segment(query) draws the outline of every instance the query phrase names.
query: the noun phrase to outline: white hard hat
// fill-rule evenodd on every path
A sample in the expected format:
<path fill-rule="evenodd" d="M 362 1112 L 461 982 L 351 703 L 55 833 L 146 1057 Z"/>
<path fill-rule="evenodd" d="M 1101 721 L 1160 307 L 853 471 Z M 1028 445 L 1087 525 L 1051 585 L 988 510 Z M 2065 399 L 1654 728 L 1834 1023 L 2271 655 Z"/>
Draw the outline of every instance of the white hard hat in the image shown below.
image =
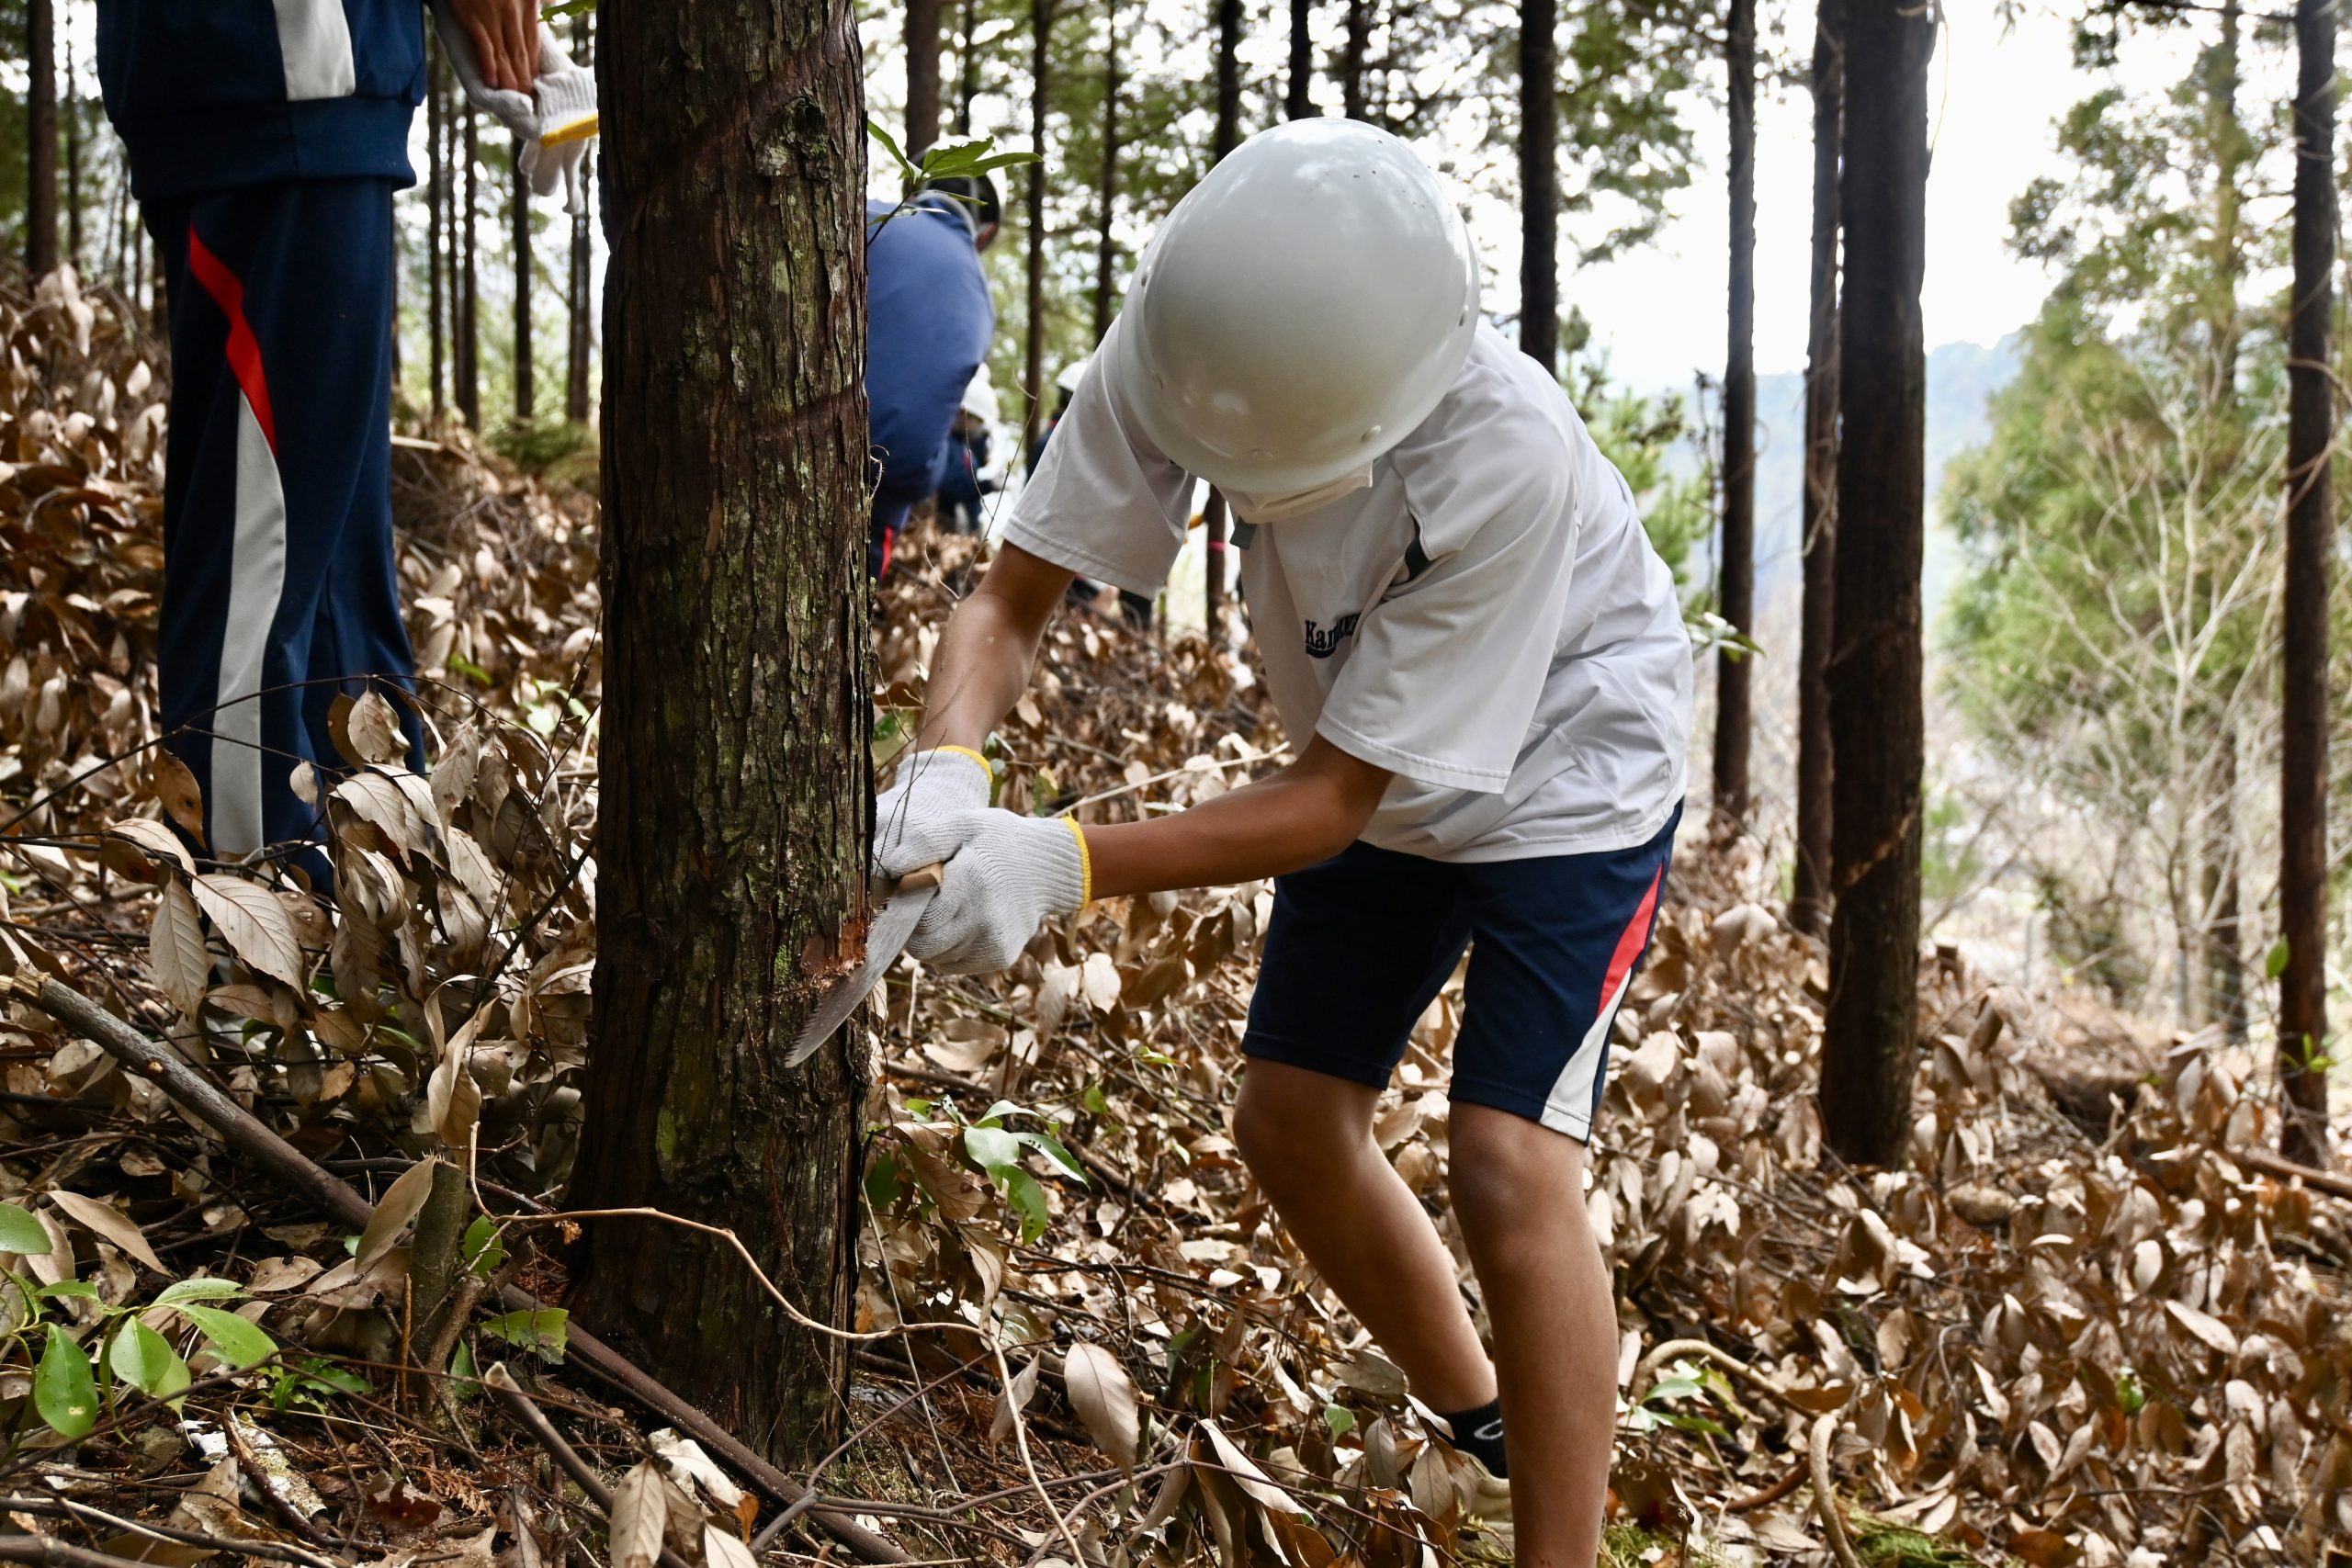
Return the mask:
<path fill-rule="evenodd" d="M 1069 362 L 1062 367 L 1056 377 L 1056 388 L 1064 394 L 1074 394 L 1080 384 L 1085 370 L 1091 360 L 1093 355 L 1090 354 Z"/>
<path fill-rule="evenodd" d="M 1322 118 L 1292 121 L 1251 137 L 1214 167 L 1165 220 L 1139 265 L 1120 321 L 1114 374 L 1145 432 L 1170 460 L 1227 491 L 1267 495 L 1314 490 L 1367 466 L 1419 425 L 1449 389 L 1468 353 L 1478 312 L 1478 266 L 1468 231 L 1449 192 L 1403 140 L 1362 122 Z"/>
<path fill-rule="evenodd" d="M 959 405 L 962 411 L 992 426 L 1000 420 L 1000 405 L 993 386 L 989 366 L 984 361 L 978 367 L 963 394 Z"/>

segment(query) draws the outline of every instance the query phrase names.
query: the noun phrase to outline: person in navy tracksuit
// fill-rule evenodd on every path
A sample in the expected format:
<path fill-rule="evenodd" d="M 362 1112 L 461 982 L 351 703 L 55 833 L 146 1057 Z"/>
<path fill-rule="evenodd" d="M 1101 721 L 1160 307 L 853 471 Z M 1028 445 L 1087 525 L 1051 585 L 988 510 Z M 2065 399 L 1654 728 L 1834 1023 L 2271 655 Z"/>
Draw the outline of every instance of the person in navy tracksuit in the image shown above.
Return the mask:
<path fill-rule="evenodd" d="M 407 137 L 426 75 L 419 0 L 100 0 L 97 62 L 107 112 L 129 150 L 133 191 L 162 252 L 168 290 L 173 372 L 165 480 L 166 573 L 159 637 L 160 697 L 167 744 L 191 767 L 205 793 L 205 851 L 225 860 L 315 836 L 317 814 L 290 787 L 298 762 L 338 767 L 325 721 L 337 693 L 359 694 L 370 679 L 408 690 L 413 664 L 400 610 L 389 491 L 393 191 L 413 183 Z M 447 17 L 474 42 L 468 85 L 532 89 L 530 0 L 447 0 Z M 421 728 L 407 701 L 399 701 L 413 765 L 422 766 Z"/>
<path fill-rule="evenodd" d="M 868 203 L 869 318 L 866 379 L 874 459 L 879 469 L 871 504 L 868 570 L 877 579 L 888 571 L 893 547 L 913 506 L 938 491 L 948 464 L 951 431 L 967 389 L 986 355 L 995 325 L 994 310 L 978 256 L 997 236 L 1002 209 L 993 182 L 984 176 L 939 179 L 914 199 L 911 209 L 881 201 Z"/>

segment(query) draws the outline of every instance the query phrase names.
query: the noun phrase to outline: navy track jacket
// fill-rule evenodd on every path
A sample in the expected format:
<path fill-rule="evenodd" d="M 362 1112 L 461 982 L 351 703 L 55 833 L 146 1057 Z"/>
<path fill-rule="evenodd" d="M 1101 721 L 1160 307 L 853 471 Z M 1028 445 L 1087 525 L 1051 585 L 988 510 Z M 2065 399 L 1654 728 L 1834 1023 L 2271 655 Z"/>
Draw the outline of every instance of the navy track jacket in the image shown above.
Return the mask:
<path fill-rule="evenodd" d="M 130 152 L 133 191 L 142 200 L 300 178 L 381 177 L 410 185 L 409 130 L 425 80 L 423 8 L 418 0 L 99 0 L 97 63 L 107 114 Z"/>

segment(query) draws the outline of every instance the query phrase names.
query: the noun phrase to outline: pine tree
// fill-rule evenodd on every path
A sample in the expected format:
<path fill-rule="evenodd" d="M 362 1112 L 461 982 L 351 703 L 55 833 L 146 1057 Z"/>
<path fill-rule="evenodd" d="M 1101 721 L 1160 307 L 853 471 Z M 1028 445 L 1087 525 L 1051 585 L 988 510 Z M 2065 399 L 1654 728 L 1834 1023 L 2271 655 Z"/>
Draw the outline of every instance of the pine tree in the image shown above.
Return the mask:
<path fill-rule="evenodd" d="M 1838 316 L 1839 185 L 1843 85 L 1842 0 L 1818 0 L 1812 69 L 1814 167 L 1807 368 L 1804 397 L 1804 457 L 1801 515 L 1803 570 L 1796 797 L 1796 848 L 1789 919 L 1797 930 L 1820 936 L 1827 934 L 1833 795 L 1826 671 L 1834 636 Z"/>

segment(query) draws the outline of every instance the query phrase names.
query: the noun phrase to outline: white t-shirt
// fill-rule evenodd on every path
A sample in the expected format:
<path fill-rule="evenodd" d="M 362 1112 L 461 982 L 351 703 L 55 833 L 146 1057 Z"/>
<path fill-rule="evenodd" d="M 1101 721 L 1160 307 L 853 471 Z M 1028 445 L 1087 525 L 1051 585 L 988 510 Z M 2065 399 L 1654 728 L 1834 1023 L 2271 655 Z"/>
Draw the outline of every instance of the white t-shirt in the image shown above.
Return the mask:
<path fill-rule="evenodd" d="M 1314 735 L 1396 774 L 1363 838 L 1381 847 L 1444 861 L 1476 862 L 1611 851 L 1647 842 L 1682 800 L 1691 705 L 1692 654 L 1670 572 L 1648 544 L 1627 483 L 1595 445 L 1561 386 L 1483 322 L 1457 380 L 1431 414 L 1374 468 L 1371 485 L 1310 512 L 1259 526 L 1241 556 L 1241 584 L 1274 702 L 1294 739 Z M 1101 369 L 1117 357 L 1105 338 L 1005 526 L 1006 539 L 1060 567 L 1146 594 L 1162 585 L 1186 533 L 1193 479 L 1153 448 Z"/>

